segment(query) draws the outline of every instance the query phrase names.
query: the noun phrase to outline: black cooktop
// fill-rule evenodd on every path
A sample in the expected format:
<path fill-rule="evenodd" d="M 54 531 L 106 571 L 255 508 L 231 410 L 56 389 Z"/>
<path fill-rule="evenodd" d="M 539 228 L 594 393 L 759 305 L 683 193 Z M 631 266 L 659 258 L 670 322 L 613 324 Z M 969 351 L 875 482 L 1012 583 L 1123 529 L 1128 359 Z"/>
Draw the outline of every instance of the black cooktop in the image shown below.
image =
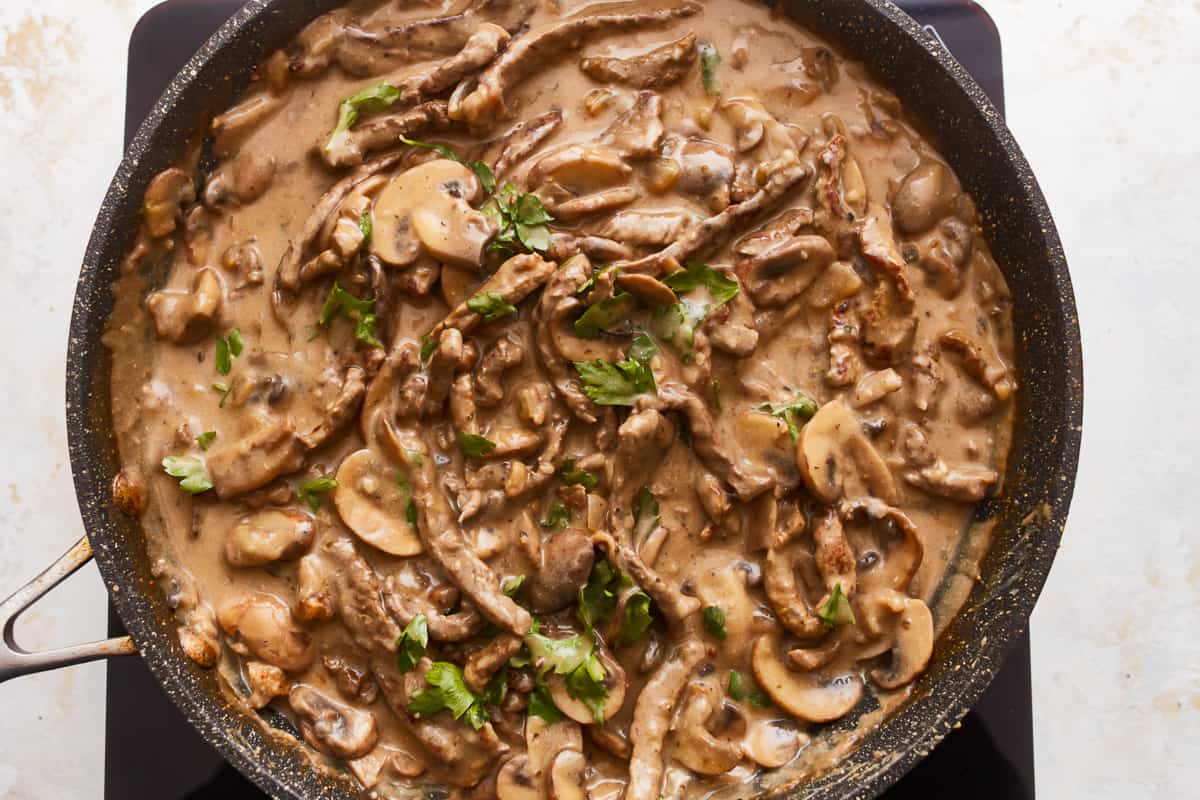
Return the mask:
<path fill-rule="evenodd" d="M 110 661 L 108 668 L 104 800 L 237 800 L 267 797 L 232 768 L 198 735 L 167 698 L 139 658 Z M 1034 800 L 1034 777 L 1029 639 L 1022 636 L 990 688 L 963 721 L 926 759 L 884 796 L 888 800 L 955 798 L 978 800 Z M 242 0 L 169 0 L 147 12 L 135 28 L 130 40 L 125 127 L 126 143 L 173 76 L 216 28 L 240 7 Z M 1002 112 L 1004 107 L 1000 43 L 997 29 L 984 11 L 969 0 L 898 0 L 898 4 L 923 24 L 971 71 Z M 110 608 L 110 634 L 125 634 Z"/>

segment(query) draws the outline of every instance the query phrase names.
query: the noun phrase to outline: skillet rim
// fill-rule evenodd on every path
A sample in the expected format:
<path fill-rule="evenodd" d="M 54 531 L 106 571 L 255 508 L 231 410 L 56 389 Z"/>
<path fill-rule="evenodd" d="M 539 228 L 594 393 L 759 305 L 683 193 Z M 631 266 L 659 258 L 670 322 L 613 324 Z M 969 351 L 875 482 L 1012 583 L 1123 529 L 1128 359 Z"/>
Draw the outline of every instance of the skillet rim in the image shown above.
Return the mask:
<path fill-rule="evenodd" d="M 290 4 L 285 0 L 251 0 L 222 26 L 174 78 L 137 131 L 106 194 L 84 258 L 72 312 L 67 359 L 67 422 L 70 457 L 81 514 L 112 602 L 156 679 L 200 734 L 258 786 L 277 798 L 345 798 L 358 796 L 351 778 L 323 776 L 286 736 L 271 736 L 218 693 L 212 671 L 200 670 L 182 655 L 158 587 L 150 580 L 142 530 L 110 507 L 109 482 L 117 458 L 109 410 L 108 355 L 99 339 L 113 302 L 108 287 L 133 236 L 142 189 L 152 175 L 178 157 L 178 148 L 223 94 L 227 100 L 240 80 L 266 55 L 265 41 L 284 42 L 300 27 L 296 22 L 342 4 L 341 0 L 308 0 Z M 977 616 L 983 610 L 1000 622 L 985 628 L 981 644 L 964 654 L 961 641 L 947 650 L 939 640 L 935 669 L 919 682 L 916 696 L 876 730 L 835 770 L 793 790 L 769 793 L 771 797 L 859 799 L 878 795 L 931 750 L 967 711 L 990 682 L 1013 641 L 1023 631 L 1049 571 L 1069 507 L 1082 429 L 1082 358 L 1076 310 L 1065 258 L 1050 213 L 1032 172 L 1000 116 L 971 76 L 909 16 L 886 0 L 847 0 L 821 8 L 821 0 L 796 0 L 804 21 L 872 67 L 892 89 L 897 79 L 877 62 L 889 57 L 915 59 L 931 81 L 949 79 L 960 96 L 941 99 L 962 101 L 992 150 L 1005 158 L 1002 168 L 1019 210 L 1032 214 L 1041 230 L 1032 242 L 1055 293 L 1023 300 L 1031 305 L 1046 303 L 1052 318 L 1040 335 L 1060 335 L 1060 364 L 1052 365 L 1040 380 L 1050 380 L 1064 392 L 1054 420 L 1038 419 L 1058 436 L 1055 449 L 1034 474 L 1009 476 L 1012 484 L 1048 477 L 1045 489 L 1000 503 L 1042 512 L 1016 534 L 1021 548 L 1015 567 L 1007 561 L 1007 585 L 967 604 Z M 1029 359 L 1026 328 L 1020 329 L 1022 383 L 1029 383 L 1029 369 L 1047 370 Z M 863 50 L 890 34 L 899 48 L 895 53 L 869 54 Z M 854 757 L 894 746 L 888 740 L 898 740 L 887 764 Z M 870 39 L 851 38 L 856 24 L 883 28 Z M 1004 227 L 980 202 L 988 228 Z M 960 163 L 951 159 L 964 184 L 978 197 Z M 1031 415 L 1025 388 L 1018 421 Z M 1036 447 L 1038 443 L 1014 441 L 1011 470 L 1019 447 Z M 1009 509 L 984 509 L 1014 519 Z M 929 128 L 938 129 L 926 114 L 918 114 Z M 960 614 L 947 636 L 965 620 Z M 932 689 L 954 689 L 949 697 Z M 1012 284 L 1010 267 L 1001 267 Z"/>

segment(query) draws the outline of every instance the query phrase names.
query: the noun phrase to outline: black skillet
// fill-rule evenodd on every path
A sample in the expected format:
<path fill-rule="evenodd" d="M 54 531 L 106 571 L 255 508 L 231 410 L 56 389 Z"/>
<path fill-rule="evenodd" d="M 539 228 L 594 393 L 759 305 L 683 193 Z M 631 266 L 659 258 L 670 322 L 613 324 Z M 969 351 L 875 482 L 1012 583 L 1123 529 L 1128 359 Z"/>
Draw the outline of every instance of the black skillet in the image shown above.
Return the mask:
<path fill-rule="evenodd" d="M 998 113 L 968 74 L 909 17 L 885 0 L 790 0 L 779 5 L 800 23 L 841 44 L 849 55 L 866 62 L 932 132 L 981 211 L 989 242 L 1013 292 L 1020 388 L 1017 397 L 1017 425 L 1002 499 L 979 505 L 977 521 L 996 521 L 994 544 L 983 564 L 983 578 L 938 643 L 931 668 L 918 682 L 911 699 L 834 769 L 787 796 L 846 800 L 878 796 L 935 746 L 962 717 L 986 687 L 1025 625 L 1057 550 L 1073 489 L 1082 423 L 1082 358 L 1075 304 L 1066 262 L 1049 210 L 1026 161 Z M 150 574 L 143 530 L 111 507 L 110 482 L 118 467 L 110 417 L 109 356 L 99 340 L 113 303 L 108 289 L 138 226 L 142 193 L 152 176 L 181 157 L 184 143 L 244 87 L 253 68 L 315 16 L 340 4 L 341 0 L 252 0 L 216 33 L 173 80 L 134 138 L 102 204 L 80 273 L 72 318 L 66 370 L 69 447 L 78 500 L 87 536 L 42 575 L 0 605 L 0 679 L 137 651 L 189 721 L 234 765 L 270 795 L 285 798 L 353 798 L 359 793 L 353 780 L 316 771 L 281 719 L 272 720 L 283 732 L 270 732 L 223 699 L 213 674 L 197 667 L 180 652 L 170 611 Z M 94 555 L 113 602 L 131 636 L 34 655 L 21 650 L 12 638 L 16 615 Z"/>

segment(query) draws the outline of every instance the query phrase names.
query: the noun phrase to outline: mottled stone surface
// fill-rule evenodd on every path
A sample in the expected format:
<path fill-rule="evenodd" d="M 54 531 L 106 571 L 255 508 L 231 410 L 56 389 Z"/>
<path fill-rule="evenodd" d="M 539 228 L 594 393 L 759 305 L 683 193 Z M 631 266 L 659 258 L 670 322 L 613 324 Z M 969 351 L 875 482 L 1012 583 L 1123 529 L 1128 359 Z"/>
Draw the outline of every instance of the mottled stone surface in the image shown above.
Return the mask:
<path fill-rule="evenodd" d="M 1200 81 L 1200 4 L 1193 0 L 1064 2 L 987 0 L 1004 40 L 1009 120 L 1049 199 L 1070 261 L 1083 331 L 1087 384 L 1084 447 L 1073 509 L 1060 554 L 1032 621 L 1038 792 L 1044 798 L 1192 797 L 1200 783 L 1200 672 L 1200 544 L 1184 502 L 1190 494 L 1200 436 L 1194 408 L 1200 382 L 1189 370 L 1199 329 L 1200 272 L 1195 263 L 1196 209 L 1200 200 L 1200 112 L 1192 98 Z M 0 465 L 0 595 L 14 589 L 67 549 L 82 532 L 71 483 L 62 398 L 67 328 L 76 272 L 99 203 L 119 159 L 127 35 L 152 0 L 7 0 L 0 5 L 0 121 L 0 295 L 10 300 L 0 319 L 0 365 L 6 380 L 0 439 L 7 456 Z M 99 798 L 103 763 L 103 666 L 89 665 L 0 685 L 0 798 Z M 26 647 L 42 648 L 99 637 L 105 625 L 103 588 L 91 566 L 25 617 L 17 632 Z"/>

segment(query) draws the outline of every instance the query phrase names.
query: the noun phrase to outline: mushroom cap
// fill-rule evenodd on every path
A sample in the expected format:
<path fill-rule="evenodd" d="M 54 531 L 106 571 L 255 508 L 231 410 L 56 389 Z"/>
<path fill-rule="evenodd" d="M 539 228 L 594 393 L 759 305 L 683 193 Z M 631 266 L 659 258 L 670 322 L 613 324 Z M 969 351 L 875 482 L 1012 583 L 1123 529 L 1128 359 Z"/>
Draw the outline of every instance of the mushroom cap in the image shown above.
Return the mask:
<path fill-rule="evenodd" d="M 518 755 L 507 760 L 498 772 L 496 783 L 496 796 L 498 800 L 544 800 L 542 793 L 539 789 L 534 777 L 529 768 L 528 758 L 523 755 Z"/>
<path fill-rule="evenodd" d="M 498 224 L 488 216 L 470 206 L 481 194 L 479 179 L 464 164 L 446 159 L 434 159 L 400 173 L 379 194 L 374 203 L 373 214 L 372 248 L 381 259 L 394 265 L 405 266 L 412 264 L 423 250 L 440 261 L 464 267 L 479 267 L 483 249 L 496 230 Z"/>
<path fill-rule="evenodd" d="M 374 748 L 378 740 L 376 719 L 372 713 L 340 702 L 309 686 L 301 684 L 292 687 L 288 695 L 288 702 L 300 718 L 300 726 L 306 742 L 319 751 L 344 759 L 355 759 L 364 756 Z"/>
<path fill-rule="evenodd" d="M 225 558 L 232 566 L 243 567 L 261 566 L 279 560 L 295 558 L 301 555 L 311 544 L 315 531 L 315 520 L 310 514 L 294 509 L 269 508 L 243 517 L 227 538 L 225 548 Z"/>
<path fill-rule="evenodd" d="M 902 610 L 890 625 L 892 641 L 891 660 L 888 666 L 874 669 L 870 673 L 871 680 L 881 688 L 888 690 L 900 688 L 914 681 L 927 667 L 931 657 L 934 639 L 934 629 L 932 615 L 927 605 L 919 599 L 905 597 Z"/>
<path fill-rule="evenodd" d="M 942 163 L 935 161 L 924 161 L 911 171 L 902 181 L 892 201 L 893 217 L 899 232 L 909 235 L 918 235 L 927 231 L 952 211 L 957 192 L 954 179 L 950 172 Z"/>
<path fill-rule="evenodd" d="M 717 713 L 720 700 L 720 692 L 710 682 L 688 683 L 682 708 L 673 728 L 674 733 L 672 756 L 690 770 L 701 775 L 722 775 L 737 765 L 742 756 L 741 745 L 735 741 L 714 735 L 707 726 L 711 717 Z"/>
<path fill-rule="evenodd" d="M 796 461 L 804 481 L 813 494 L 824 503 L 833 503 L 842 497 L 853 498 L 871 495 L 892 503 L 896 502 L 897 492 L 894 479 L 887 465 L 864 433 L 858 419 L 840 397 L 823 405 L 801 430 L 796 449 Z"/>
<path fill-rule="evenodd" d="M 815 673 L 795 674 L 785 666 L 773 636 L 765 634 L 755 642 L 752 653 L 752 666 L 756 681 L 779 707 L 798 719 L 815 723 L 825 723 L 841 718 L 855 707 L 863 695 L 862 679 L 856 674 L 846 673 L 826 679 Z"/>
<path fill-rule="evenodd" d="M 290 672 L 302 671 L 312 662 L 315 654 L 311 635 L 294 622 L 288 606 L 275 596 L 263 593 L 252 593 L 229 601 L 218 610 L 218 621 L 227 636 L 234 636 L 258 659 Z"/>
<path fill-rule="evenodd" d="M 402 488 L 383 460 L 367 447 L 348 455 L 342 462 L 336 474 L 337 487 L 333 491 L 334 506 L 345 525 L 365 542 L 391 555 L 402 556 L 418 555 L 424 549 L 418 532 L 406 519 L 407 507 L 411 499 L 411 492 Z"/>
<path fill-rule="evenodd" d="M 577 194 L 604 188 L 625 182 L 632 173 L 632 168 L 624 162 L 618 149 L 602 145 L 575 144 L 565 147 L 550 153 L 538 160 L 531 168 L 528 174 L 528 183 L 532 186 L 539 186 L 548 181 L 553 181 L 560 186 Z"/>
<path fill-rule="evenodd" d="M 763 767 L 770 769 L 775 769 L 783 766 L 795 758 L 805 738 L 800 732 L 791 727 L 772 720 L 754 720 L 750 725 L 742 741 L 742 750 L 746 757 Z"/>
<path fill-rule="evenodd" d="M 587 767 L 587 760 L 580 750 L 563 749 L 554 759 L 549 768 L 549 792 L 551 800 L 586 800 L 585 772 Z"/>
<path fill-rule="evenodd" d="M 627 681 L 625 672 L 619 663 L 606 651 L 597 646 L 596 654 L 606 673 L 604 684 L 608 689 L 608 695 L 604 702 L 603 713 L 603 720 L 607 720 L 616 715 L 623 705 L 626 692 Z M 571 696 L 568 691 L 565 676 L 554 673 L 546 676 L 546 683 L 555 704 L 564 715 L 578 723 L 586 725 L 594 724 L 598 722 L 587 705 Z"/>

